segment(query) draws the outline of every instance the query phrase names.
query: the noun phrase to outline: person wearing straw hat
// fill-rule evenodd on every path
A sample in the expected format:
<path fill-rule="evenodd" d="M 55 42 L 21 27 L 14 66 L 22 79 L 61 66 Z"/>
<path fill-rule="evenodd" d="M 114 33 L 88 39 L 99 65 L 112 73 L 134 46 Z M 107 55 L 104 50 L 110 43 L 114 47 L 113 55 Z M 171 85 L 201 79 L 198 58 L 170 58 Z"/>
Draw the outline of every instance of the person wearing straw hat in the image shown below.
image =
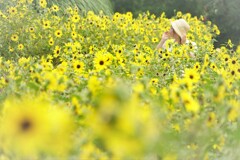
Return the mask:
<path fill-rule="evenodd" d="M 179 20 L 172 21 L 171 24 L 171 29 L 168 31 L 163 33 L 162 38 L 158 45 L 156 49 L 164 48 L 165 50 L 165 43 L 167 40 L 172 38 L 173 40 L 179 44 L 186 44 L 190 42 L 186 39 L 187 33 L 190 29 L 190 27 L 188 23 L 183 19 L 177 19 Z M 195 57 L 193 53 L 190 53 L 191 58 L 192 57 Z M 193 45 L 196 46 L 196 45 L 193 41 Z"/>

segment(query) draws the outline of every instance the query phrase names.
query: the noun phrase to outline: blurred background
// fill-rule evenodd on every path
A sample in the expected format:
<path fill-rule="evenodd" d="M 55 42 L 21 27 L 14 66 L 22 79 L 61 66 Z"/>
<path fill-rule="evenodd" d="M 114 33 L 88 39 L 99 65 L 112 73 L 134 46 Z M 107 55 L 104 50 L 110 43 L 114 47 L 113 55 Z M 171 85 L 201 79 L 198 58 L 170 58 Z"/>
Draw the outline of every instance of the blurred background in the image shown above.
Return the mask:
<path fill-rule="evenodd" d="M 166 13 L 167 18 L 170 18 L 175 15 L 178 10 L 184 13 L 190 13 L 194 16 L 198 16 L 203 15 L 206 21 L 210 20 L 220 28 L 221 34 L 217 38 L 215 43 L 215 47 L 218 47 L 222 45 L 227 43 L 228 39 L 231 39 L 234 44 L 237 45 L 240 43 L 240 0 L 111 0 L 114 12 L 124 13 L 130 10 L 136 18 L 140 13 L 148 11 L 152 14 L 155 14 L 156 16 L 160 16 L 162 12 Z"/>

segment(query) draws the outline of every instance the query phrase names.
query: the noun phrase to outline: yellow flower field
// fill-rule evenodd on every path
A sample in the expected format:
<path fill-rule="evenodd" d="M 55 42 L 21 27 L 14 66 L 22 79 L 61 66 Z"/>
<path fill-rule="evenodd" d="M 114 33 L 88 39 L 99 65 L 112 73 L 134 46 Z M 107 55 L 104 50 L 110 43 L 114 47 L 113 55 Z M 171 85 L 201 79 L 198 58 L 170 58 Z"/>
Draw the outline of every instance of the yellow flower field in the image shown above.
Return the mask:
<path fill-rule="evenodd" d="M 111 16 L 107 16 L 102 13 L 96 14 L 90 11 L 85 16 L 73 7 L 62 11 L 56 4 L 48 8 L 46 0 L 41 1 L 35 6 L 31 0 L 15 0 L 13 4 L 0 12 L 0 159 L 77 159 L 81 160 L 90 159 L 139 159 L 192 160 L 239 159 L 240 135 L 239 123 L 240 109 L 240 46 L 235 51 L 230 40 L 220 48 L 214 48 L 213 44 L 216 36 L 220 34 L 218 27 L 209 21 L 204 22 L 202 17 L 195 17 L 188 13 L 177 12 L 176 16 L 168 19 L 163 12 L 159 15 L 153 15 L 147 12 L 140 15 L 135 19 L 130 12 L 124 14 L 116 13 Z M 170 21 L 183 17 L 190 24 L 191 28 L 187 36 L 189 40 L 196 42 L 197 50 L 192 46 L 175 44 L 172 40 L 167 42 L 167 49 L 155 50 L 156 46 L 160 40 L 162 33 L 170 29 Z M 195 59 L 188 56 L 191 51 L 196 55 Z"/>

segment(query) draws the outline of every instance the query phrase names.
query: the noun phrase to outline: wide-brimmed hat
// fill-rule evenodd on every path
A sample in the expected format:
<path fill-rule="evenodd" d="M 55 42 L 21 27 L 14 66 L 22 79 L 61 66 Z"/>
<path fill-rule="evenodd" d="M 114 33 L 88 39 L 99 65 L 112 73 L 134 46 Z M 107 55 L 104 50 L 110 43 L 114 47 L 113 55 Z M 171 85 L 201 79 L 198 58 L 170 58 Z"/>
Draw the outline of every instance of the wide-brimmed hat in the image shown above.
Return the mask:
<path fill-rule="evenodd" d="M 186 35 L 190 28 L 189 24 L 183 19 L 177 19 L 179 20 L 172 21 L 171 24 L 175 32 L 179 35 L 181 39 L 185 39 L 186 37 Z"/>

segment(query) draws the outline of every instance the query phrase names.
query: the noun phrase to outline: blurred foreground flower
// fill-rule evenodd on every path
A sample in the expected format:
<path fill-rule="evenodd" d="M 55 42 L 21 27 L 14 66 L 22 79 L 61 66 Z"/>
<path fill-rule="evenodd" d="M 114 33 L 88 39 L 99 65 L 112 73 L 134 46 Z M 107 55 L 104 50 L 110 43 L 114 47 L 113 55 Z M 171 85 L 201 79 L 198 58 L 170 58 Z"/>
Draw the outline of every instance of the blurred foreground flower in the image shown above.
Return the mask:
<path fill-rule="evenodd" d="M 74 125 L 69 113 L 58 106 L 54 106 L 37 98 L 34 99 L 27 96 L 21 99 L 10 98 L 5 101 L 2 112 L 1 116 L 0 131 L 0 147 L 6 154 L 11 156 L 15 155 L 18 157 L 25 157 L 32 158 L 39 155 L 41 152 L 41 155 L 59 155 L 64 156 L 70 149 L 70 136 L 74 129 Z"/>
<path fill-rule="evenodd" d="M 110 90 L 106 90 L 97 101 L 97 106 L 96 104 L 95 109 L 88 117 L 87 122 L 93 133 L 96 138 L 96 143 L 106 149 L 111 153 L 111 158 L 116 159 L 124 159 L 127 157 L 131 159 L 140 158 L 144 157 L 145 154 L 149 154 L 146 148 L 151 148 L 157 143 L 157 139 L 161 127 L 156 128 L 155 126 L 160 123 L 154 119 L 156 115 L 151 111 L 151 105 L 143 103 L 138 95 L 138 94 L 131 96 L 127 96 L 126 97 L 127 93 L 123 94 L 125 91 L 123 86 L 119 85 L 116 89 Z"/>

